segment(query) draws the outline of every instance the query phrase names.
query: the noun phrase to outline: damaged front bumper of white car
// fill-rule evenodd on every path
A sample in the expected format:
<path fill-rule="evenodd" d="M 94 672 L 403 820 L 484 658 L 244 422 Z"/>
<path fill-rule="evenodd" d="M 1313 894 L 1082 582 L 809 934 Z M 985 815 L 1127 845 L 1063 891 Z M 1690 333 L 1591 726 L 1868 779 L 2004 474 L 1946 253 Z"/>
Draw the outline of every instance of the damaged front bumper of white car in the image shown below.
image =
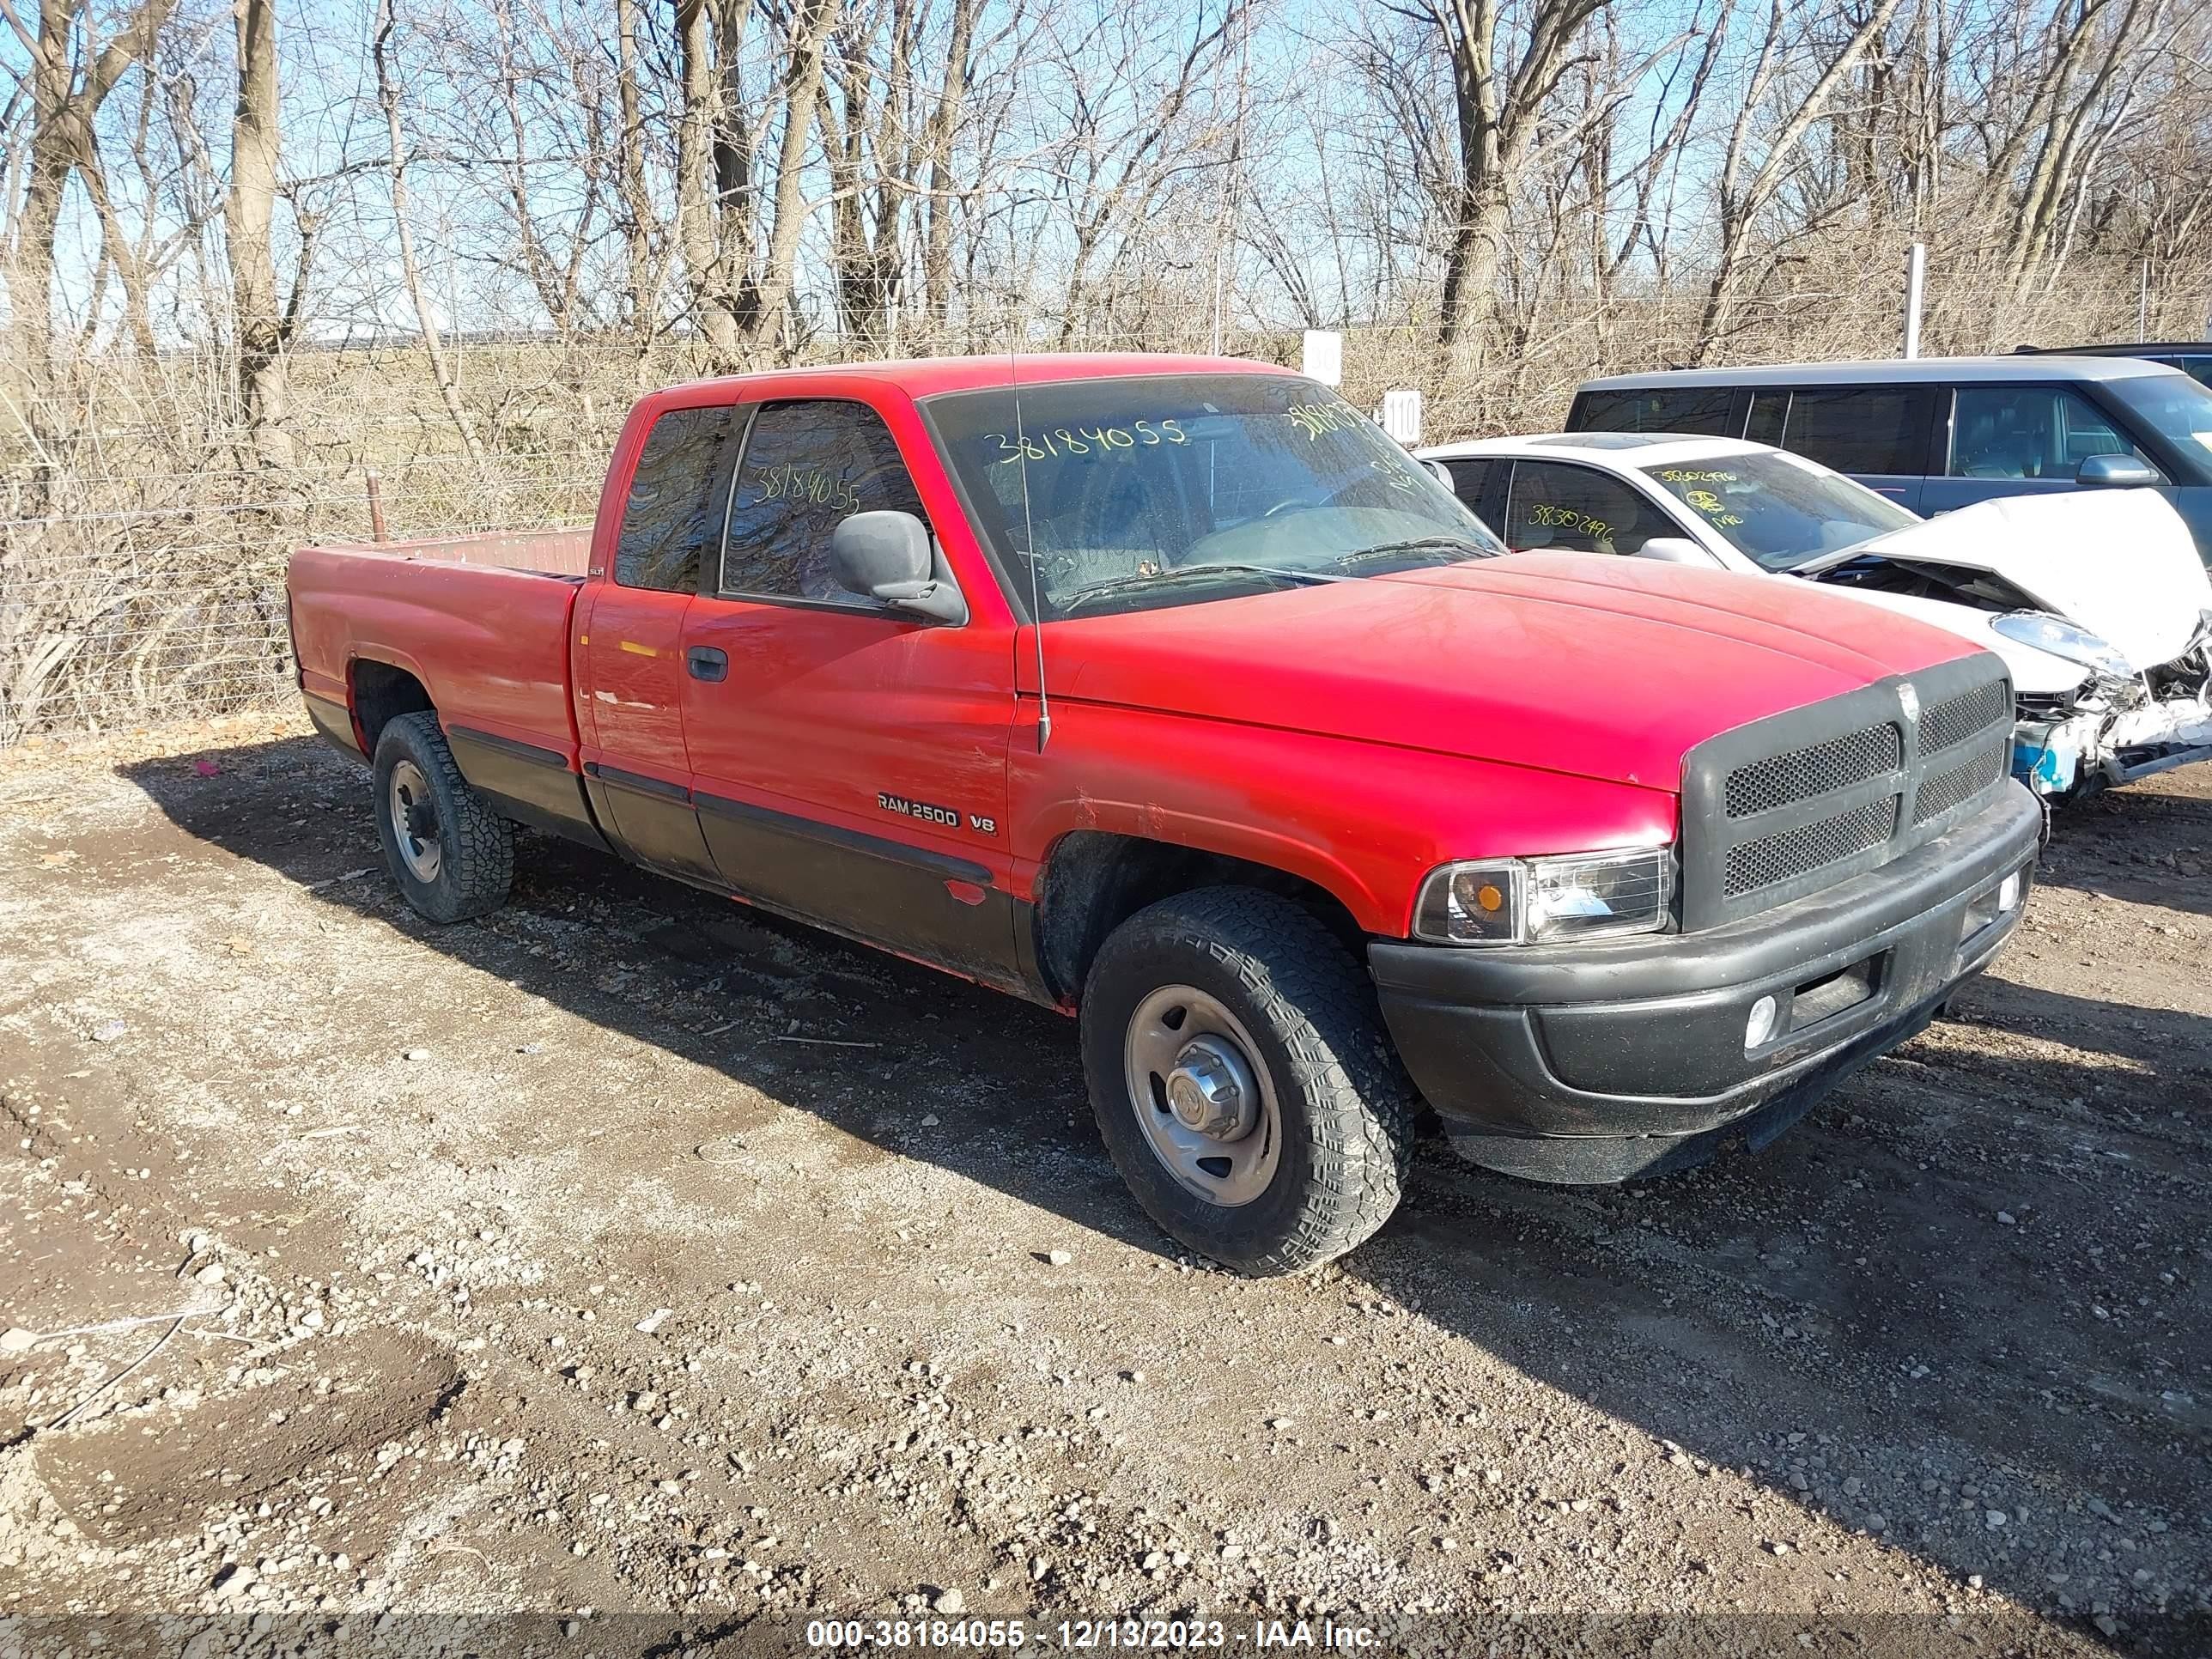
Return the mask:
<path fill-rule="evenodd" d="M 2013 773 L 2039 795 L 2056 799 L 2080 796 L 2197 761 L 2212 759 L 2212 677 L 2198 671 L 2191 687 L 2179 672 L 2130 679 L 2096 675 L 2063 698 L 2023 698 L 2014 736 Z"/>
<path fill-rule="evenodd" d="M 2050 799 L 2077 796 L 2212 757 L 2212 580 L 2185 522 L 2155 490 L 2130 489 L 1996 498 L 1817 557 L 1796 568 L 1816 580 L 1840 583 L 1865 598 L 1984 641 L 2004 657 L 2017 696 L 2013 774 Z"/>

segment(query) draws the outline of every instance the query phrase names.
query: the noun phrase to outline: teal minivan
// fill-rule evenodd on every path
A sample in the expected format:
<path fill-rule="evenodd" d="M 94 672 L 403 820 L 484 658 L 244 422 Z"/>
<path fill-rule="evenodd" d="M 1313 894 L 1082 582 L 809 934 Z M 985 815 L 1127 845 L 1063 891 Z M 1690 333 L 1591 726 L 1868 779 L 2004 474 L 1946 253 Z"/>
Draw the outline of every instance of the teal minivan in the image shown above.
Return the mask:
<path fill-rule="evenodd" d="M 1577 388 L 1567 423 L 1569 431 L 1664 432 L 1744 438 L 1796 452 L 1853 478 L 1927 517 L 1997 495 L 2103 487 L 2158 487 L 2188 523 L 2200 554 L 2212 564 L 2212 391 L 2177 367 L 2125 356 L 2013 355 L 1666 371 L 1591 380 Z"/>

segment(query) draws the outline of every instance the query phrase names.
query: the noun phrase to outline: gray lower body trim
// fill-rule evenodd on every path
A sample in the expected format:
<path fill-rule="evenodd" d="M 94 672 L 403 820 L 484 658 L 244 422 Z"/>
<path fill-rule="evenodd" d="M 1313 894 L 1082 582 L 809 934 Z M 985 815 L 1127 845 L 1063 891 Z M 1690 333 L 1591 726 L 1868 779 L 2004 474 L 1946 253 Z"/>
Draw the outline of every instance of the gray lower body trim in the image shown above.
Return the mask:
<path fill-rule="evenodd" d="M 448 724 L 444 731 L 456 763 L 468 783 L 497 811 L 517 822 L 604 851 L 611 849 L 590 807 L 580 780 L 560 751 L 460 726 Z"/>
<path fill-rule="evenodd" d="M 303 690 L 302 695 L 306 710 L 318 733 L 334 747 L 357 760 L 368 759 L 356 734 L 350 711 L 343 703 Z"/>

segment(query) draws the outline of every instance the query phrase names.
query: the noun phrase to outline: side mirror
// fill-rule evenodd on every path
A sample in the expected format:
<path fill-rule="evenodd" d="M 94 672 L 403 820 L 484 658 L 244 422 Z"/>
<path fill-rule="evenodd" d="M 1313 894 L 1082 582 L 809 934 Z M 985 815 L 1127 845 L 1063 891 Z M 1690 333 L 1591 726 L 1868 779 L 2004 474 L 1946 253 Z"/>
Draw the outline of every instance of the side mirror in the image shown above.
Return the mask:
<path fill-rule="evenodd" d="M 901 511 L 871 511 L 854 514 L 839 522 L 830 538 L 831 566 L 841 587 L 880 602 L 893 610 L 935 622 L 961 624 L 969 618 L 964 599 L 954 584 L 936 578 L 928 532 L 918 516 Z"/>
<path fill-rule="evenodd" d="M 1441 460 L 1429 459 L 1421 463 L 1433 477 L 1447 489 L 1456 494 L 1455 481 L 1448 465 Z"/>
<path fill-rule="evenodd" d="M 2133 455 L 2103 454 L 2088 457 L 2081 462 L 2075 476 L 2076 484 L 2086 487 L 2135 487 L 2154 486 L 2165 482 L 2158 470 Z"/>
<path fill-rule="evenodd" d="M 1648 539 L 1638 551 L 1638 556 L 1665 562 L 1692 565 L 1710 566 L 1716 562 L 1707 550 L 1692 539 L 1683 537 L 1657 537 Z"/>

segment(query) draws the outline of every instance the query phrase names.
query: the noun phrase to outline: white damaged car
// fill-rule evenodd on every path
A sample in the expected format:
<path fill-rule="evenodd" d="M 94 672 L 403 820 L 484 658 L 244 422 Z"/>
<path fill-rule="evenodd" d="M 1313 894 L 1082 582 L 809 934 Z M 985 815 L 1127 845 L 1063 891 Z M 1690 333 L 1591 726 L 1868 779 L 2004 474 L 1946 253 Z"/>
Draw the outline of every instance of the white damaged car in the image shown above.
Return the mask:
<path fill-rule="evenodd" d="M 1663 434 L 1595 433 L 1469 441 L 1419 452 L 1449 471 L 1455 491 L 1516 550 L 1544 549 L 1643 556 L 1810 580 L 1844 587 L 1867 601 L 1944 627 L 2001 654 L 2012 674 L 2017 702 L 2013 771 L 2041 795 L 2067 798 L 2212 756 L 2212 584 L 2184 522 L 2154 490 L 2120 489 L 2001 497 L 1927 520 L 1851 480 L 1796 455 L 1746 441 Z"/>

